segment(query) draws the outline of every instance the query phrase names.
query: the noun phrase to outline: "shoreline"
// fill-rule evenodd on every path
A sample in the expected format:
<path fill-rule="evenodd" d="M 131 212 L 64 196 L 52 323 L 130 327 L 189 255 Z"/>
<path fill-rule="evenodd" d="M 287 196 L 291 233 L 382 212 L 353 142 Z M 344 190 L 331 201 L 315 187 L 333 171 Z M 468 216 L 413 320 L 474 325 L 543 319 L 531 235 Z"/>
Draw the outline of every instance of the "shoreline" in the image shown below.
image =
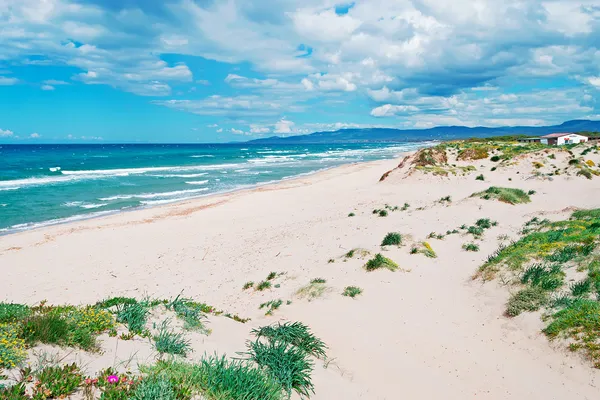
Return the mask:
<path fill-rule="evenodd" d="M 107 218 L 151 210 L 158 210 L 180 206 L 180 207 L 197 202 L 214 198 L 232 196 L 237 194 L 250 193 L 256 190 L 272 186 L 276 189 L 278 185 L 281 185 L 325 173 L 334 170 L 342 169 L 359 165 L 364 165 L 375 164 L 394 160 L 398 161 L 407 156 L 416 152 L 415 150 L 400 153 L 395 157 L 376 160 L 353 162 L 337 166 L 327 167 L 314 171 L 280 179 L 252 185 L 245 187 L 239 187 L 226 191 L 217 192 L 191 197 L 174 200 L 165 204 L 147 205 L 143 205 L 116 210 L 100 211 L 96 213 L 75 215 L 58 220 L 53 223 L 49 223 L 55 220 L 42 221 L 38 223 L 34 223 L 34 226 L 16 230 L 8 230 L 4 232 L 0 232 L 0 245 L 3 238 L 10 237 L 21 234 L 38 231 L 48 228 L 63 227 L 89 221 L 101 220 Z M 76 217 L 77 219 L 71 220 Z"/>
<path fill-rule="evenodd" d="M 186 203 L 218 196 L 222 196 L 239 192 L 250 191 L 264 187 L 281 184 L 299 179 L 301 179 L 336 169 L 356 165 L 374 163 L 402 158 L 415 152 L 414 150 L 400 153 L 395 157 L 376 160 L 353 162 L 341 165 L 328 167 L 313 171 L 262 183 L 237 187 L 230 190 L 223 191 L 174 200 L 165 204 L 147 205 L 143 205 L 115 210 L 100 211 L 96 213 L 84 214 L 79 214 L 57 220 L 50 220 L 33 223 L 32 226 L 21 229 L 14 229 L 6 228 L 5 232 L 0 231 L 0 240 L 4 237 L 51 227 L 61 226 L 80 222 L 105 218 L 126 213 L 128 213 L 177 205 L 182 205 Z"/>

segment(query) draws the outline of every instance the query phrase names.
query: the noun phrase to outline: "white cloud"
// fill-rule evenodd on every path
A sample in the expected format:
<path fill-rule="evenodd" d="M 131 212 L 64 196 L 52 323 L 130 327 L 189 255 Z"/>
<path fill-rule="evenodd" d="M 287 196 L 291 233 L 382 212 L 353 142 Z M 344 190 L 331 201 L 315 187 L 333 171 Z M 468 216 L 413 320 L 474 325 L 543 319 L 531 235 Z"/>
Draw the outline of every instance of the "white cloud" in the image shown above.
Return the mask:
<path fill-rule="evenodd" d="M 348 15 L 337 15 L 333 8 L 323 11 L 315 11 L 302 9 L 292 13 L 292 18 L 295 28 L 298 33 L 306 38 L 322 42 L 337 42 L 349 38 L 354 31 L 361 25 L 361 21 Z"/>
<path fill-rule="evenodd" d="M 596 77 L 592 77 L 588 78 L 588 82 L 592 85 L 596 87 L 600 88 L 600 76 Z"/>
<path fill-rule="evenodd" d="M 294 104 L 296 100 L 292 98 L 282 98 L 274 99 L 258 96 L 243 96 L 229 97 L 217 95 L 213 95 L 201 100 L 179 100 L 153 101 L 153 103 L 182 111 L 185 111 L 200 115 L 224 116 L 229 117 L 253 117 L 276 116 L 286 111 L 300 111 L 301 109 Z"/>
<path fill-rule="evenodd" d="M 41 90 L 47 91 L 51 91 L 55 90 L 55 87 L 50 85 L 42 85 L 41 88 Z"/>
<path fill-rule="evenodd" d="M 0 77 L 0 86 L 9 86 L 17 84 L 19 81 L 20 80 L 16 78 L 12 78 L 1 76 Z"/>
<path fill-rule="evenodd" d="M 195 82 L 198 84 L 206 86 L 209 86 L 210 84 L 211 83 L 207 80 L 196 80 Z"/>
<path fill-rule="evenodd" d="M 293 128 L 295 124 L 294 122 L 284 119 L 282 119 L 275 123 L 275 127 L 274 132 L 277 133 L 285 134 L 289 134 L 293 132 Z"/>
<path fill-rule="evenodd" d="M 231 128 L 230 131 L 231 133 L 239 135 L 243 135 L 246 134 L 244 131 L 233 128 Z"/>
<path fill-rule="evenodd" d="M 10 130 L 6 130 L 0 129 L 0 137 L 10 137 L 15 133 Z"/>
<path fill-rule="evenodd" d="M 407 105 L 396 105 L 386 104 L 375 108 L 371 111 L 371 115 L 375 117 L 386 117 L 395 115 L 400 114 L 413 113 L 419 111 L 418 107 Z"/>
<path fill-rule="evenodd" d="M 61 80 L 57 80 L 49 79 L 51 80 L 47 80 L 43 81 L 44 84 L 49 85 L 56 86 L 65 85 L 69 85 L 70 83 Z"/>
<path fill-rule="evenodd" d="M 261 134 L 268 133 L 272 130 L 269 127 L 257 125 L 255 124 L 251 124 L 250 127 L 250 133 L 255 134 Z"/>
<path fill-rule="evenodd" d="M 32 133 L 29 137 L 33 139 L 36 139 L 41 137 L 41 135 L 37 133 Z"/>

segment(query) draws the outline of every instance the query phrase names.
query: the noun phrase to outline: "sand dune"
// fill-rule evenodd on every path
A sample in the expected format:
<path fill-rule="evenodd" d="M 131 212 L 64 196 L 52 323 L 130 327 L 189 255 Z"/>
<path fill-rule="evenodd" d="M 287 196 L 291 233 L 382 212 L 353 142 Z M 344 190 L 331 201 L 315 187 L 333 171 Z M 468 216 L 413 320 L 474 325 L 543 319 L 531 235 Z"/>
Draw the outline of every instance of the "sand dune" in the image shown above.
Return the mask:
<path fill-rule="evenodd" d="M 193 359 L 214 351 L 231 355 L 242 350 L 251 328 L 282 320 L 303 321 L 329 345 L 327 368 L 318 360 L 314 373 L 315 399 L 467 399 L 596 399 L 600 374 L 577 353 L 569 353 L 563 344 L 549 342 L 540 331 L 543 324 L 536 312 L 509 318 L 503 315 L 510 290 L 499 281 L 485 282 L 472 276 L 503 239 L 516 239 L 524 223 L 536 215 L 553 220 L 567 218 L 573 208 L 599 208 L 600 179 L 564 174 L 549 178 L 540 174 L 551 169 L 547 153 L 515 157 L 514 164 L 490 171 L 496 164 L 487 159 L 459 162 L 451 151 L 449 164 L 456 163 L 457 175 L 436 176 L 414 168 L 414 156 L 397 169 L 402 159 L 344 166 L 308 177 L 255 189 L 0 237 L 1 299 L 32 304 L 44 299 L 51 303 L 88 304 L 110 296 L 171 298 L 181 293 L 252 320 L 244 325 L 223 317 L 210 317 L 211 336 L 193 334 Z M 117 338 L 103 337 L 105 355 L 70 354 L 71 359 L 84 359 L 89 372 L 96 372 L 113 359 L 127 359 L 132 353 L 143 362 L 152 356 L 147 340 L 137 339 L 115 350 Z M 426 238 L 432 232 L 442 233 L 486 217 L 499 222 L 478 241 L 480 252 L 465 252 L 460 246 L 473 240 L 462 232 L 439 240 Z M 536 191 L 531 203 L 516 205 L 469 197 L 493 185 Z M 345 258 L 344 254 L 356 247 L 387 256 L 399 264 L 401 270 L 365 272 L 361 257 Z M 297 298 L 295 292 L 315 278 L 324 278 L 329 289 L 322 297 L 311 301 Z M 272 271 L 286 273 L 275 280 L 279 287 L 264 291 L 241 290 L 246 281 L 261 281 Z M 404 246 L 381 249 L 380 242 L 388 232 L 400 232 L 405 238 Z M 426 240 L 437 253 L 437 259 L 409 253 L 412 245 Z M 285 303 L 270 316 L 265 316 L 259 304 L 281 298 Z M 371 210 L 407 204 L 411 205 L 404 211 L 389 211 L 387 218 L 374 215 Z M 344 286 L 360 286 L 364 292 L 354 300 L 340 295 Z M 552 163 L 565 165 L 570 154 L 558 151 Z M 599 164 L 600 156 L 591 153 L 586 157 Z M 458 167 L 472 165 L 477 170 L 465 172 Z M 535 160 L 544 160 L 544 167 L 535 167 Z M 485 175 L 483 182 L 474 178 L 480 173 Z M 452 202 L 438 201 L 450 195 Z"/>

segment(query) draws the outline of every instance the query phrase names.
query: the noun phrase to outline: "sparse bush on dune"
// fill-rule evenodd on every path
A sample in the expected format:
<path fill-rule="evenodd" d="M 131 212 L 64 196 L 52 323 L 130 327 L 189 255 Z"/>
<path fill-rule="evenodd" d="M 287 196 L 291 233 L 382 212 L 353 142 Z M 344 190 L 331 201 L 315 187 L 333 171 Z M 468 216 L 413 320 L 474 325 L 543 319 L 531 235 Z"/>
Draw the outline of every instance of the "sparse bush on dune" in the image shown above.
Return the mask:
<path fill-rule="evenodd" d="M 399 268 L 397 264 L 390 259 L 380 254 L 376 254 L 374 258 L 368 261 L 365 265 L 365 268 L 368 272 L 383 268 L 387 269 L 391 271 L 395 271 Z"/>
<path fill-rule="evenodd" d="M 517 275 L 519 279 L 507 279 L 518 288 L 509 299 L 506 310 L 507 316 L 515 316 L 521 313 L 546 308 L 544 321 L 550 321 L 544 331 L 550 339 L 561 337 L 570 341 L 569 348 L 573 351 L 581 351 L 593 362 L 596 367 L 600 368 L 600 278 L 600 257 L 597 252 L 600 242 L 600 209 L 580 210 L 573 212 L 570 219 L 553 222 L 535 217 L 526 223 L 522 231 L 523 237 L 507 246 L 501 246 L 494 254 L 490 255 L 478 273 L 485 279 L 493 279 L 501 270 L 505 280 L 507 275 Z M 565 288 L 566 267 L 582 272 L 587 272 L 587 277 L 578 280 Z"/>
<path fill-rule="evenodd" d="M 362 293 L 362 289 L 358 287 L 354 286 L 349 286 L 345 287 L 343 292 L 342 295 L 348 297 L 354 298 Z"/>
<path fill-rule="evenodd" d="M 491 187 L 486 190 L 481 192 L 474 193 L 471 197 L 478 197 L 486 200 L 495 199 L 506 203 L 515 205 L 516 204 L 529 203 L 531 200 L 527 193 L 520 189 L 511 188 L 495 187 Z"/>
<path fill-rule="evenodd" d="M 389 232 L 384 238 L 381 244 L 381 246 L 390 246 L 394 245 L 399 246 L 402 244 L 402 236 L 400 233 L 394 232 Z"/>

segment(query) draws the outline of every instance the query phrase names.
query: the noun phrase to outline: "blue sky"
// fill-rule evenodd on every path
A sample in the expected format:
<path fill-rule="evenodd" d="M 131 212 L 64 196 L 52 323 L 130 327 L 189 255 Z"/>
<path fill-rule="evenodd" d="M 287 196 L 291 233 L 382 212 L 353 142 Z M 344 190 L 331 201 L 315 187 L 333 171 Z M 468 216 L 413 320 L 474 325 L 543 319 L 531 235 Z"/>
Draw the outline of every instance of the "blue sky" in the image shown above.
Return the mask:
<path fill-rule="evenodd" d="M 319 0 L 1 0 L 0 7 L 0 143 L 97 142 L 211 142 L 236 141 L 275 135 L 290 135 L 352 127 L 424 128 L 442 125 L 488 126 L 553 124 L 577 118 L 600 119 L 600 0 L 452 0 L 368 0 L 351 2 Z"/>

